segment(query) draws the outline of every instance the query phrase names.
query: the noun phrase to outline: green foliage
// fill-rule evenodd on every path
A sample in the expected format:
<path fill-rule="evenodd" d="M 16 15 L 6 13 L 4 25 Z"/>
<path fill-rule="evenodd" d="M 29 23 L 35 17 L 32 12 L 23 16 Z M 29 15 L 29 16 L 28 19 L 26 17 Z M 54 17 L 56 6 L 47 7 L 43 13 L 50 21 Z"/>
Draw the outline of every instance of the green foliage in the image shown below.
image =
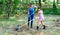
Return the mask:
<path fill-rule="evenodd" d="M 57 8 L 55 2 L 53 2 L 53 11 L 55 15 L 57 12 Z"/>
<path fill-rule="evenodd" d="M 9 13 L 14 15 L 17 14 L 19 12 L 27 13 L 28 10 L 28 7 L 29 5 L 28 5 L 31 2 L 27 0 L 25 0 L 21 2 L 21 0 L 13 0 L 13 1 L 12 0 L 0 0 L 0 14 L 7 14 L 9 12 Z M 60 9 L 57 9 L 57 7 L 56 6 L 55 3 L 53 3 L 53 8 L 47 8 L 46 7 L 42 9 L 44 10 L 44 14 L 60 14 L 59 10 L 60 11 Z M 37 13 L 37 9 L 35 8 L 35 11 Z M 46 0 L 43 0 L 44 3 Z M 36 4 L 38 4 L 37 2 Z M 39 0 L 39 1 L 41 1 Z M 38 1 L 37 1 L 38 2 Z M 32 3 L 33 3 L 33 2 Z M 49 2 L 48 2 L 49 3 Z M 51 4 L 51 3 L 50 3 Z"/>
<path fill-rule="evenodd" d="M 46 0 L 43 0 L 44 3 Z"/>
<path fill-rule="evenodd" d="M 19 6 L 20 3 L 20 0 L 14 0 L 13 2 L 12 0 L 0 0 L 1 3 L 0 4 L 2 4 L 2 6 L 0 6 L 0 9 L 2 9 L 1 12 L 4 10 L 4 12 L 6 12 L 6 8 L 10 9 L 12 11 L 15 10 L 16 8 L 19 8 L 18 6 Z M 2 8 L 1 8 L 2 7 Z"/>
<path fill-rule="evenodd" d="M 60 9 L 57 9 L 57 12 L 55 12 L 54 13 L 53 8 L 42 8 L 44 12 L 44 14 L 50 14 L 55 15 L 53 14 L 58 15 L 60 15 Z"/>

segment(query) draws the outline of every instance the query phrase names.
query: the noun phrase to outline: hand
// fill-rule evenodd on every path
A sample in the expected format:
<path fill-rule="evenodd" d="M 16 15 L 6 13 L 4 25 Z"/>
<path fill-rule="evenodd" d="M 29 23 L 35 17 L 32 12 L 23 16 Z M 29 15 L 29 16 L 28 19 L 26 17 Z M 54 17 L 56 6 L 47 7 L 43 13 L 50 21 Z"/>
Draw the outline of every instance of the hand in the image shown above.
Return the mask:
<path fill-rule="evenodd" d="M 29 12 L 28 13 L 29 15 Z"/>

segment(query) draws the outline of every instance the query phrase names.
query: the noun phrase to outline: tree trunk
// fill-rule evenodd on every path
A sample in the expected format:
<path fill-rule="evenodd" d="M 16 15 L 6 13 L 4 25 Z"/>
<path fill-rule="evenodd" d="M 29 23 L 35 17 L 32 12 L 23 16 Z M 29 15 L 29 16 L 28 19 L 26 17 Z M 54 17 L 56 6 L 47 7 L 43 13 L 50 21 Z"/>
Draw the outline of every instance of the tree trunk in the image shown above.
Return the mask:
<path fill-rule="evenodd" d="M 39 0 L 39 6 L 42 7 L 41 4 L 41 0 Z"/>
<path fill-rule="evenodd" d="M 55 2 L 55 0 L 53 2 L 53 10 L 54 14 L 57 14 L 57 8 Z"/>
<path fill-rule="evenodd" d="M 7 7 L 7 12 L 8 20 L 11 13 L 11 10 L 12 0 L 10 0 L 7 4 L 8 9 Z"/>

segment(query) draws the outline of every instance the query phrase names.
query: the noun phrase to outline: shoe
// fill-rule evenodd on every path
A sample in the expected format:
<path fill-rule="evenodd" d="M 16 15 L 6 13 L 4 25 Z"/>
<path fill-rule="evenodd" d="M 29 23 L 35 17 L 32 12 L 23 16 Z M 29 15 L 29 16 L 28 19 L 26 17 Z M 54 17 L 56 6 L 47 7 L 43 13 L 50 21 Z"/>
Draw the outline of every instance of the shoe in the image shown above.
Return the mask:
<path fill-rule="evenodd" d="M 39 27 L 38 25 L 36 29 L 37 29 L 38 31 Z"/>
<path fill-rule="evenodd" d="M 46 27 L 47 26 L 43 25 L 43 29 L 46 29 Z"/>

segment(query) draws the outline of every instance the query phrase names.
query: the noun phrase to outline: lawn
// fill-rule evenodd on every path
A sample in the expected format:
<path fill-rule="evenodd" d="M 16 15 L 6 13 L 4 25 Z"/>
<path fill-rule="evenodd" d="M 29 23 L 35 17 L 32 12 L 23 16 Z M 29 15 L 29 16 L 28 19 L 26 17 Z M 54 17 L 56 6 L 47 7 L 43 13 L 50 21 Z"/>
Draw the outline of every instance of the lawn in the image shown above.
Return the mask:
<path fill-rule="evenodd" d="M 37 28 L 36 27 L 37 21 L 36 16 L 35 14 L 34 26 L 33 24 L 33 29 L 25 30 L 24 29 L 26 28 L 23 28 L 23 31 L 16 32 L 15 30 L 14 30 L 17 25 L 21 25 L 27 23 L 27 14 L 23 14 L 22 16 L 16 17 L 14 16 L 9 18 L 9 20 L 4 19 L 0 19 L 0 35 L 60 35 L 60 28 L 59 30 L 57 26 L 55 29 L 54 23 L 55 25 L 55 20 L 59 18 L 60 16 L 58 15 L 45 15 L 45 19 L 44 24 L 47 26 L 45 30 L 44 31 L 41 27 L 39 31 L 35 29 Z"/>

